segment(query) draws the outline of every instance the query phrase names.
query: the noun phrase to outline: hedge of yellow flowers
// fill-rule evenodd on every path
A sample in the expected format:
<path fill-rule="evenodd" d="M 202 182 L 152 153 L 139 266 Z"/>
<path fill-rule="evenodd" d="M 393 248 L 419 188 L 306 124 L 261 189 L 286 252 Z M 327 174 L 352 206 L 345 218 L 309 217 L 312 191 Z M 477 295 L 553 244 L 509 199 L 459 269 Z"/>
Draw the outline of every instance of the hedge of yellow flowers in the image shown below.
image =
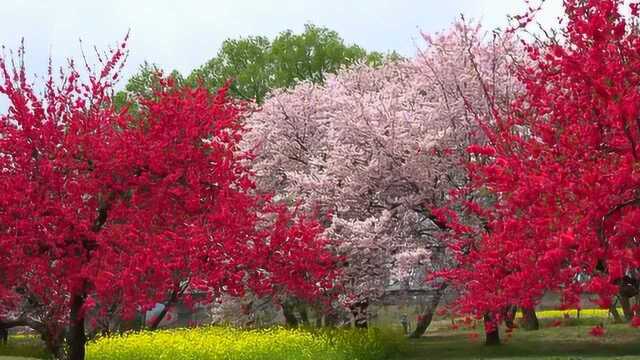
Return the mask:
<path fill-rule="evenodd" d="M 203 327 L 201 328 L 167 330 L 163 331 L 130 333 L 118 336 L 103 337 L 89 343 L 87 349 L 87 360 L 157 360 L 161 359 L 174 360 L 200 359 L 205 360 L 296 360 L 300 359 L 343 360 L 381 360 L 400 350 L 403 340 L 401 335 L 379 329 L 357 330 L 310 330 L 275 328 L 256 330 L 244 330 L 226 327 Z"/>
<path fill-rule="evenodd" d="M 566 310 L 548 310 L 536 311 L 537 318 L 563 318 L 566 314 L 573 318 L 577 317 L 577 309 L 568 309 Z M 584 309 L 580 310 L 580 317 L 587 318 L 608 318 L 609 309 L 601 309 L 597 308 L 595 309 Z M 521 318 L 522 314 L 519 311 L 516 316 Z M 617 311 L 622 312 L 621 307 Z"/>

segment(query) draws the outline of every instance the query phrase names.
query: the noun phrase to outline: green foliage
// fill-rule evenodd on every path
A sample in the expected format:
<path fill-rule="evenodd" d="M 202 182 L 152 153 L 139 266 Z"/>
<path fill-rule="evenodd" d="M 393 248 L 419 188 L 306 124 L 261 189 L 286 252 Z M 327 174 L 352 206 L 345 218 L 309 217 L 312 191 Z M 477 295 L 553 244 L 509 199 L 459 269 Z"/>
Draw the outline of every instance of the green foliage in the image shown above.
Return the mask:
<path fill-rule="evenodd" d="M 356 45 L 347 45 L 337 32 L 323 27 L 307 24 L 303 33 L 297 34 L 289 30 L 282 32 L 272 41 L 266 37 L 258 36 L 225 40 L 216 56 L 184 78 L 179 72 L 173 71 L 170 75 L 177 83 L 192 86 L 202 84 L 210 90 L 215 90 L 224 85 L 227 81 L 231 81 L 230 92 L 234 97 L 247 100 L 253 100 L 261 103 L 269 92 L 274 89 L 291 87 L 300 81 L 307 80 L 318 83 L 323 82 L 329 73 L 335 73 L 341 68 L 361 61 L 373 66 L 379 66 L 387 61 L 397 61 L 402 57 L 395 52 L 384 54 L 377 52 L 368 52 Z M 137 110 L 137 100 L 151 96 L 154 88 L 158 85 L 157 75 L 163 71 L 156 65 L 145 62 L 126 85 L 125 90 L 118 92 L 114 97 L 115 108 L 120 109 L 126 104 L 134 114 Z"/>
<path fill-rule="evenodd" d="M 138 111 L 137 100 L 141 98 L 150 98 L 156 89 L 160 86 L 159 81 L 159 76 L 166 76 L 163 72 L 161 68 L 156 65 L 145 62 L 140 67 L 138 72 L 128 80 L 124 90 L 116 93 L 113 100 L 117 110 L 128 104 L 133 113 Z M 183 84 L 184 80 L 181 74 L 176 69 L 168 75 L 179 84 Z"/>
<path fill-rule="evenodd" d="M 359 60 L 367 61 L 369 59 L 365 50 L 356 45 L 346 46 L 343 41 L 335 31 L 306 24 L 304 33 L 298 35 L 289 30 L 281 33 L 274 40 L 271 46 L 271 59 L 274 77 L 273 88 L 289 87 L 302 80 L 309 80 L 315 83 L 322 83 L 325 79 L 325 74 L 337 72 L 343 65 L 349 65 Z M 372 60 L 378 60 L 379 54 L 371 55 Z"/>
<path fill-rule="evenodd" d="M 206 64 L 192 72 L 187 79 L 187 84 L 194 85 L 201 81 L 209 89 L 217 89 L 230 79 L 234 80 L 230 87 L 230 91 L 234 96 L 244 99 L 251 99 L 262 98 L 271 85 L 270 43 L 268 39 L 260 36 L 241 39 L 229 39 L 224 41 L 218 55 L 210 60 Z"/>
<path fill-rule="evenodd" d="M 245 330 L 222 327 L 205 327 L 201 328 L 168 330 L 164 331 L 131 333 L 119 336 L 101 338 L 89 344 L 87 350 L 87 360 L 168 359 L 202 359 L 255 360 L 268 359 L 277 360 L 318 359 L 329 360 L 381 360 L 399 352 L 404 340 L 399 334 L 377 329 L 361 330 L 310 330 L 275 328 L 259 330 Z"/>
<path fill-rule="evenodd" d="M 362 61 L 374 66 L 380 65 L 388 59 L 393 60 L 401 58 L 396 52 L 386 56 L 377 52 L 368 52 L 356 45 L 347 45 L 337 32 L 326 28 L 308 24 L 302 34 L 296 34 L 289 30 L 282 32 L 272 41 L 265 37 L 259 36 L 226 40 L 217 55 L 201 67 L 193 71 L 187 79 L 187 83 L 192 85 L 202 82 L 210 89 L 215 89 L 221 86 L 229 79 L 234 79 L 230 91 L 236 97 L 261 103 L 270 90 L 290 87 L 300 81 L 307 80 L 318 83 L 323 82 L 329 73 L 336 73 L 341 67 Z"/>

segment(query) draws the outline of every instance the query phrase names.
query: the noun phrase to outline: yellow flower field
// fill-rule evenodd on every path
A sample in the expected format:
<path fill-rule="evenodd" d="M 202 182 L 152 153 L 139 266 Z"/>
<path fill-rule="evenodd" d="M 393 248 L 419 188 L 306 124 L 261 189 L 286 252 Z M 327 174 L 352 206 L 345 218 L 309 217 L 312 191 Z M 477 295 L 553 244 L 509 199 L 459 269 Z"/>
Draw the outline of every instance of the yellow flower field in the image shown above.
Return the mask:
<path fill-rule="evenodd" d="M 362 360 L 385 359 L 389 354 L 397 352 L 402 342 L 402 337 L 396 334 L 376 329 L 358 331 L 352 330 L 330 330 L 314 331 L 295 329 L 274 328 L 259 330 L 244 330 L 225 327 L 206 327 L 200 328 L 130 333 L 118 336 L 100 338 L 90 343 L 87 348 L 87 359 L 92 360 L 170 359 L 175 360 L 209 359 L 214 360 L 259 360 L 263 359 L 278 360 L 318 359 L 331 360 Z"/>
<path fill-rule="evenodd" d="M 568 309 L 566 310 L 546 310 L 536 311 L 537 317 L 542 319 L 553 318 L 564 318 L 565 314 L 568 314 L 572 319 L 577 317 L 577 309 Z M 580 318 L 608 318 L 609 309 L 602 309 L 596 308 L 594 309 L 584 309 L 580 310 Z M 521 317 L 523 313 L 519 312 L 516 315 L 516 317 Z M 618 308 L 619 313 L 622 313 L 622 309 Z"/>

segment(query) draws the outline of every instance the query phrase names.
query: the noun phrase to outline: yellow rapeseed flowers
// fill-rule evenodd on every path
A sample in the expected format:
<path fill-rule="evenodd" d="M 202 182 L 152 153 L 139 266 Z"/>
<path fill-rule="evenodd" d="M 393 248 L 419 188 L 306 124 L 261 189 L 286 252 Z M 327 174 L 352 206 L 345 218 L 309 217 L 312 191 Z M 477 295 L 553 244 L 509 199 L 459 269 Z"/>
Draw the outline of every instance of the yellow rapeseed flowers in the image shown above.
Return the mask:
<path fill-rule="evenodd" d="M 149 359 L 186 360 L 205 359 L 210 360 L 311 360 L 315 359 L 330 360 L 365 360 L 382 359 L 399 349 L 403 340 L 399 334 L 377 329 L 361 330 L 310 330 L 277 328 L 246 330 L 227 327 L 202 327 L 190 329 L 177 329 L 152 332 L 148 331 L 129 333 L 117 336 L 103 337 L 89 343 L 87 350 L 87 360 L 145 360 Z"/>
<path fill-rule="evenodd" d="M 546 319 L 549 318 L 556 318 L 560 319 L 565 317 L 567 315 L 572 318 L 577 318 L 577 309 L 568 309 L 566 310 L 547 310 L 535 311 L 538 318 Z M 580 318 L 608 318 L 609 309 L 601 309 L 597 308 L 595 309 L 584 309 L 580 310 Z M 516 316 L 521 318 L 522 314 L 519 311 Z M 618 309 L 618 311 L 622 312 L 622 309 Z"/>

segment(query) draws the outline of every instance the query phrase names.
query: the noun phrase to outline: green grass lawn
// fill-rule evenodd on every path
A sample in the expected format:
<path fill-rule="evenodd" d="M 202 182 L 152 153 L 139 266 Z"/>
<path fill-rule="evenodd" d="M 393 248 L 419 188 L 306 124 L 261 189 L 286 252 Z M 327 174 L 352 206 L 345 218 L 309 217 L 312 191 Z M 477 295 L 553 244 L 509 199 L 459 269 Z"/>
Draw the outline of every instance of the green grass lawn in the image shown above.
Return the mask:
<path fill-rule="evenodd" d="M 36 335 L 16 335 L 14 334 L 9 336 L 9 341 L 8 345 L 0 345 L 0 360 L 6 360 L 44 358 L 47 356 L 43 343 Z"/>
<path fill-rule="evenodd" d="M 571 319 L 559 327 L 550 326 L 552 320 L 542 319 L 542 330 L 534 331 L 516 330 L 510 336 L 502 332 L 503 345 L 496 347 L 488 347 L 483 345 L 482 329 L 451 330 L 449 321 L 437 321 L 424 338 L 416 340 L 408 340 L 402 347 L 402 352 L 392 356 L 390 360 L 465 359 L 515 359 L 530 360 L 573 359 L 640 359 L 640 329 L 635 329 L 626 324 L 611 324 L 601 318 L 579 320 Z M 0 347 L 0 360 L 12 360 L 41 357 L 42 349 L 38 339 L 34 337 L 20 336 L 11 339 L 8 347 Z M 594 337 L 588 333 L 594 325 L 604 321 L 606 332 L 603 337 Z"/>
<path fill-rule="evenodd" d="M 406 354 L 396 356 L 393 360 L 452 359 L 525 359 L 529 360 L 544 359 L 640 359 L 640 329 L 635 329 L 626 324 L 605 324 L 606 334 L 600 338 L 588 334 L 593 325 L 584 325 L 553 327 L 544 327 L 540 330 L 534 331 L 517 330 L 509 337 L 502 333 L 503 345 L 496 347 L 488 347 L 483 344 L 483 336 L 473 337 L 474 332 L 467 330 L 451 330 L 439 329 L 418 340 L 411 340 L 407 346 Z"/>

